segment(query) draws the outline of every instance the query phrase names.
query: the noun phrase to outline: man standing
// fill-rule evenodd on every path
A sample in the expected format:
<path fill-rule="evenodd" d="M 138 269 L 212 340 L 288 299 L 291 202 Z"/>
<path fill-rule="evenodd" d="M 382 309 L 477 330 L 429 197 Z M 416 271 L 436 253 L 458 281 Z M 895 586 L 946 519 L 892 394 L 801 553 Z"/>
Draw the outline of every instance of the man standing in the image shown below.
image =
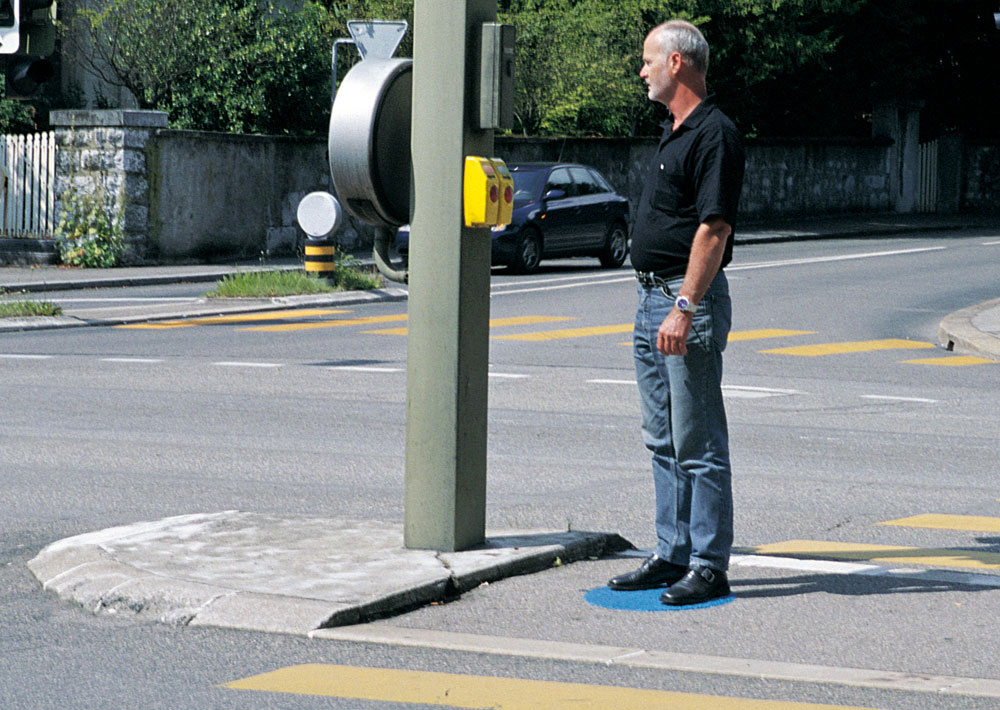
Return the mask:
<path fill-rule="evenodd" d="M 702 603 L 731 594 L 726 575 L 733 538 L 732 490 L 727 425 L 721 389 L 722 357 L 731 323 L 731 305 L 724 268 L 730 261 L 745 160 L 740 134 L 705 89 L 709 49 L 703 34 L 689 22 L 672 20 L 653 29 L 644 41 L 641 77 L 647 82 L 649 99 L 665 104 L 670 111 L 638 208 L 632 236 L 631 259 L 637 274 L 639 301 L 634 332 L 634 357 L 641 402 L 643 441 L 652 454 L 656 509 L 657 550 L 636 570 L 609 580 L 612 589 L 629 590 L 668 587 L 659 600 L 673 606 Z"/>

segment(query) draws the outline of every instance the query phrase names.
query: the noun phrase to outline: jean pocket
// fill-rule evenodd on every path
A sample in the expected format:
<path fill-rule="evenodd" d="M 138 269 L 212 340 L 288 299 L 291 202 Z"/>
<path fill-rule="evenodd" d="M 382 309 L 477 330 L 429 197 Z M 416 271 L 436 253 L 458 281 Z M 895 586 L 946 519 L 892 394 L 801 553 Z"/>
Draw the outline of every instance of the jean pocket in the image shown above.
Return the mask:
<path fill-rule="evenodd" d="M 726 293 L 713 295 L 711 300 L 712 308 L 711 306 L 713 324 L 712 331 L 712 336 L 716 346 L 720 352 L 725 350 L 727 345 L 732 323 L 732 309 L 730 296 Z"/>

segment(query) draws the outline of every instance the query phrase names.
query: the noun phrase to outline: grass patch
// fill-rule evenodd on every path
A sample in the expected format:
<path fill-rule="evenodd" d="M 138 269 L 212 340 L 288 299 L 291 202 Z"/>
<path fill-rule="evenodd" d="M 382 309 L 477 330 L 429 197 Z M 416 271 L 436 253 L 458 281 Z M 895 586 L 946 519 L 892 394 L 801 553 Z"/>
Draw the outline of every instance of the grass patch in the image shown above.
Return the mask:
<path fill-rule="evenodd" d="M 367 290 L 378 288 L 381 284 L 380 279 L 376 276 L 365 273 L 349 263 L 343 262 L 338 264 L 332 281 L 311 276 L 301 271 L 277 271 L 247 272 L 230 275 L 217 282 L 215 289 L 204 296 L 212 298 L 261 298 L 324 293 L 349 290 Z"/>
<path fill-rule="evenodd" d="M 54 304 L 48 302 L 26 301 L 8 301 L 6 302 L 0 302 L 0 318 L 8 318 L 42 316 L 57 316 L 62 314 L 62 309 Z"/>

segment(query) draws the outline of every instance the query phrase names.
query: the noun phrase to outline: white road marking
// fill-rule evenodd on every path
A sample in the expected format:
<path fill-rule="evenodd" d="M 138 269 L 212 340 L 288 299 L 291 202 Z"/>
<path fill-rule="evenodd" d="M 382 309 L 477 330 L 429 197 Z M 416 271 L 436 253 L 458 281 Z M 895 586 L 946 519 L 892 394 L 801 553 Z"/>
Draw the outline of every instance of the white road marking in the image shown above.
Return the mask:
<path fill-rule="evenodd" d="M 498 289 L 531 286 L 536 286 L 540 284 L 544 284 L 571 281 L 583 281 L 600 283 L 613 275 L 606 274 L 596 275 L 592 274 L 577 274 L 579 275 L 548 278 L 533 279 L 527 280 L 491 283 L 491 289 Z M 617 277 L 612 280 L 618 281 L 621 277 Z"/>
<path fill-rule="evenodd" d="M 733 553 L 730 557 L 731 567 L 752 567 L 836 575 L 859 574 L 859 575 L 944 583 L 1000 588 L 1000 576 L 992 574 L 971 573 L 937 569 L 919 568 L 891 568 L 875 564 L 816 559 L 806 559 L 765 555 L 741 554 Z M 617 557 L 631 557 L 645 559 L 654 553 L 653 549 L 634 549 L 618 553 Z"/>
<path fill-rule="evenodd" d="M 226 361 L 211 363 L 216 366 L 227 367 L 238 367 L 261 368 L 277 368 L 284 367 L 282 363 L 247 362 L 246 362 Z"/>
<path fill-rule="evenodd" d="M 497 373 L 491 372 L 487 375 L 492 378 L 519 379 L 527 379 L 532 376 L 524 374 L 504 373 Z"/>
<path fill-rule="evenodd" d="M 580 283 L 576 283 L 529 288 L 522 288 L 514 290 L 495 292 L 491 292 L 491 296 L 507 295 L 574 288 L 590 286 L 611 284 L 631 281 L 635 282 L 635 276 L 631 276 L 603 280 L 597 281 L 598 280 Z"/>
<path fill-rule="evenodd" d="M 861 395 L 861 397 L 865 399 L 903 402 L 926 403 L 936 403 L 939 401 L 935 399 L 912 397 L 892 396 L 874 395 Z"/>
<path fill-rule="evenodd" d="M 17 354 L 0 354 L 0 358 L 11 359 L 40 360 L 52 359 L 54 357 L 50 355 Z"/>
<path fill-rule="evenodd" d="M 731 385 L 722 385 L 723 394 L 731 397 L 747 399 L 755 399 L 779 396 L 803 394 L 801 391 L 790 389 L 780 389 L 760 387 Z"/>
<path fill-rule="evenodd" d="M 910 249 L 831 256 L 795 259 L 747 264 L 730 265 L 726 267 L 726 271 L 735 271 L 777 267 L 831 262 L 901 255 L 906 255 L 927 252 L 944 250 L 948 247 L 941 246 Z"/>
<path fill-rule="evenodd" d="M 165 362 L 162 359 L 146 358 L 112 357 L 100 359 L 102 362 L 121 363 L 138 363 L 155 364 Z"/>
<path fill-rule="evenodd" d="M 382 373 L 395 373 L 404 372 L 403 368 L 378 367 L 368 366 L 345 366 L 331 366 L 327 369 L 333 370 L 354 371 L 359 372 Z"/>
<path fill-rule="evenodd" d="M 591 379 L 586 381 L 589 384 L 602 384 L 625 385 L 635 386 L 637 383 L 635 379 L 628 380 L 606 379 Z"/>

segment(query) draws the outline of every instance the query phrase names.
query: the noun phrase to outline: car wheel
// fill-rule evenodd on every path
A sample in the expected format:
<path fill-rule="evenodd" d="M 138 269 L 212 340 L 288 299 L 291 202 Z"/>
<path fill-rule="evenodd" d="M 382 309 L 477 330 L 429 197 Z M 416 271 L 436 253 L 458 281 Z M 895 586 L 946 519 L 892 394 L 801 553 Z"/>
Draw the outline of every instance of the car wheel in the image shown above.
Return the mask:
<path fill-rule="evenodd" d="M 617 268 L 623 265 L 627 255 L 628 249 L 628 244 L 626 230 L 621 224 L 614 224 L 610 229 L 606 238 L 605 245 L 602 251 L 599 255 L 601 265 L 605 268 Z"/>
<path fill-rule="evenodd" d="M 530 274 L 537 270 L 540 262 L 542 249 L 540 236 L 537 231 L 530 229 L 526 229 L 522 234 L 518 243 L 515 255 L 515 260 L 512 266 L 516 272 L 524 274 Z"/>

